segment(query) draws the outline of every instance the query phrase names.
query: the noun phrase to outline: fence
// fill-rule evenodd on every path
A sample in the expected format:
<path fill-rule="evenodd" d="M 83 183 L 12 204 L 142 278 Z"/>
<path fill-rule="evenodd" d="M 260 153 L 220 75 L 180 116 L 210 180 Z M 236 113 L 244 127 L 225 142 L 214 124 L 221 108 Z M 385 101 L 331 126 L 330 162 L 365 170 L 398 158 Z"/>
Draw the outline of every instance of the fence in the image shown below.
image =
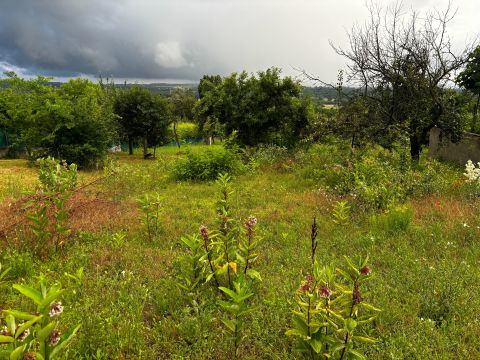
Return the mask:
<path fill-rule="evenodd" d="M 442 138 L 442 131 L 438 128 L 434 128 L 430 131 L 429 138 L 429 156 L 437 159 L 451 161 L 463 165 L 469 160 L 471 160 L 475 163 L 480 161 L 480 135 L 471 133 L 465 133 L 460 141 L 456 143 L 452 143 L 451 141 Z"/>

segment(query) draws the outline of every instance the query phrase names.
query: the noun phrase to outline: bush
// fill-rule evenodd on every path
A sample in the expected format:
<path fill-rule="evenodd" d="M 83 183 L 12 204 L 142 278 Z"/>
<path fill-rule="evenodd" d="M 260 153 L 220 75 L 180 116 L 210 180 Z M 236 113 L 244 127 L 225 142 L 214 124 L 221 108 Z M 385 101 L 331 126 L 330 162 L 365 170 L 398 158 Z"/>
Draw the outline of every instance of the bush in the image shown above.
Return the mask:
<path fill-rule="evenodd" d="M 406 231 L 411 223 L 413 215 L 413 211 L 409 206 L 405 205 L 400 205 L 402 206 L 397 206 L 385 212 L 384 214 L 373 216 L 371 222 L 373 227 L 391 234 L 393 234 Z"/>
<path fill-rule="evenodd" d="M 176 126 L 176 131 L 180 142 L 188 142 L 194 140 L 198 138 L 198 129 L 196 124 L 189 122 L 179 122 Z M 173 131 L 173 124 L 169 128 L 169 142 L 175 142 L 175 139 Z"/>
<path fill-rule="evenodd" d="M 218 147 L 214 147 L 203 151 L 193 151 L 192 149 L 188 149 L 186 153 L 186 157 L 176 163 L 173 169 L 173 174 L 176 179 L 181 180 L 212 180 L 216 179 L 219 173 L 224 173 L 237 174 L 243 171 L 245 167 L 239 158 L 239 155 L 230 150 L 228 150 Z"/>

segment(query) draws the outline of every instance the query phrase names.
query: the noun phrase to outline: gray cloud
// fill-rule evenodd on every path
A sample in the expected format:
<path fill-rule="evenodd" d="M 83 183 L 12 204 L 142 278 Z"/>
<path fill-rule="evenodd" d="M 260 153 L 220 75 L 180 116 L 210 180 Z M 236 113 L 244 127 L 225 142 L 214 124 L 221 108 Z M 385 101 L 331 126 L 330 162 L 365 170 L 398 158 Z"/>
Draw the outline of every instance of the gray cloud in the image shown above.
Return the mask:
<path fill-rule="evenodd" d="M 293 68 L 303 68 L 327 80 L 335 79 L 337 70 L 343 66 L 343 59 L 339 58 L 328 45 L 329 40 L 341 45 L 346 41 L 345 31 L 356 22 L 363 22 L 366 16 L 365 4 L 361 1 L 341 0 L 327 3 L 317 0 L 170 0 L 82 0 L 3 0 L 0 4 L 0 69 L 14 68 L 21 72 L 64 77 L 83 75 L 99 75 L 135 79 L 177 79 L 198 80 L 204 73 L 227 73 L 240 70 L 257 71 L 272 66 L 282 67 L 287 74 L 297 74 Z M 456 21 L 452 25 L 452 36 L 464 39 L 468 33 L 476 33 L 476 14 L 480 13 L 480 4 L 474 0 L 465 0 L 460 3 Z M 418 0 L 405 3 L 420 8 L 433 5 L 430 0 Z M 444 6 L 447 0 L 435 1 L 438 6 Z"/>

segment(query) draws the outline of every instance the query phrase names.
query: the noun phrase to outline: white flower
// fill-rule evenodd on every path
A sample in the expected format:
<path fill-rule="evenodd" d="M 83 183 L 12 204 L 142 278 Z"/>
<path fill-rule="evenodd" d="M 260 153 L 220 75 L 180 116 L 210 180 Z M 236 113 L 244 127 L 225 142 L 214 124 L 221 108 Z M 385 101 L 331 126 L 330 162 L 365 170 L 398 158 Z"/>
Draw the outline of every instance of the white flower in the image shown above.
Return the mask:
<path fill-rule="evenodd" d="M 465 166 L 465 171 L 464 176 L 468 177 L 467 178 L 467 182 L 480 182 L 480 162 L 478 163 L 477 164 L 478 168 L 471 160 L 468 160 Z"/>

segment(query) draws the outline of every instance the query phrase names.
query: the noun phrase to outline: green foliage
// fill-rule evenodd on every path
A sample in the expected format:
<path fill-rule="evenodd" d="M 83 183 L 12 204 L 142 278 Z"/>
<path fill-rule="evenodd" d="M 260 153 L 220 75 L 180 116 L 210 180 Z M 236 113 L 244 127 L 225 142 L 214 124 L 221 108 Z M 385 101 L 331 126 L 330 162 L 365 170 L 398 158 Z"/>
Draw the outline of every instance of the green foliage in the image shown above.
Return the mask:
<path fill-rule="evenodd" d="M 255 310 L 255 308 L 248 304 L 247 300 L 253 296 L 254 294 L 251 289 L 249 283 L 244 276 L 239 276 L 233 283 L 233 290 L 225 287 L 218 287 L 227 297 L 228 301 L 218 300 L 217 303 L 226 311 L 231 314 L 231 317 L 224 318 L 222 321 L 234 344 L 233 351 L 233 358 L 237 358 L 239 354 L 239 346 L 241 341 L 245 338 L 242 332 L 245 325 L 245 315 L 246 315 Z"/>
<path fill-rule="evenodd" d="M 159 193 L 155 193 L 153 194 L 145 194 L 137 199 L 138 204 L 142 215 L 140 219 L 143 226 L 144 226 L 148 240 L 152 243 L 157 236 L 160 229 L 160 215 L 161 197 Z"/>
<path fill-rule="evenodd" d="M 297 350 L 306 354 L 312 359 L 367 359 L 364 355 L 356 349 L 356 344 L 361 343 L 372 344 L 379 341 L 371 336 L 367 326 L 374 320 L 379 309 L 368 303 L 364 299 L 367 294 L 364 290 L 365 284 L 370 278 L 370 269 L 367 264 L 369 258 L 361 259 L 355 264 L 350 258 L 345 257 L 346 266 L 342 268 L 336 268 L 332 266 L 321 266 L 316 261 L 313 268 L 313 274 L 308 274 L 301 284 L 295 295 L 296 308 L 293 312 L 293 328 L 288 330 L 285 334 L 295 337 L 298 341 Z"/>
<path fill-rule="evenodd" d="M 473 115 L 472 120 L 470 127 L 470 131 L 478 131 L 477 127 L 478 119 L 478 114 L 480 102 L 480 46 L 479 46 L 470 54 L 469 54 L 467 63 L 464 70 L 458 75 L 457 80 L 457 84 L 476 96 L 472 110 Z"/>
<path fill-rule="evenodd" d="M 371 220 L 373 227 L 391 234 L 405 232 L 408 228 L 412 220 L 413 215 L 413 211 L 409 206 L 405 205 L 399 205 L 393 207 L 389 209 L 384 213 L 380 215 L 374 215 Z"/>
<path fill-rule="evenodd" d="M 177 286 L 184 290 L 192 297 L 200 284 L 209 282 L 213 279 L 217 288 L 227 296 L 228 301 L 218 300 L 218 304 L 232 315 L 222 320 L 233 343 L 233 358 L 238 356 L 240 343 L 244 339 L 243 332 L 245 315 L 254 309 L 245 301 L 254 295 L 252 288 L 253 281 L 261 281 L 261 274 L 252 268 L 258 256 L 257 247 L 259 240 L 255 235 L 256 218 L 250 215 L 244 223 L 245 235 L 239 239 L 240 232 L 237 228 L 232 214 L 230 202 L 233 192 L 230 175 L 219 173 L 216 181 L 220 195 L 216 204 L 216 210 L 218 218 L 218 229 L 210 232 L 204 224 L 200 228 L 201 239 L 196 235 L 181 237 L 182 243 L 187 246 L 188 252 L 178 259 L 181 271 L 177 278 Z"/>
<path fill-rule="evenodd" d="M 332 214 L 333 220 L 334 223 L 338 225 L 345 225 L 349 222 L 350 218 L 350 208 L 352 208 L 348 205 L 348 201 L 337 201 L 335 204 Z"/>
<path fill-rule="evenodd" d="M 176 179 L 183 180 L 212 180 L 216 178 L 219 173 L 226 172 L 233 174 L 238 174 L 244 170 L 244 166 L 236 153 L 232 151 L 218 147 L 214 147 L 203 151 L 193 151 L 193 149 L 187 149 L 186 153 L 186 157 L 177 161 L 173 169 L 173 174 Z"/>
<path fill-rule="evenodd" d="M 131 155 L 133 152 L 132 143 L 137 139 L 142 139 L 144 147 L 144 156 L 146 153 L 148 144 L 154 146 L 159 145 L 167 141 L 168 131 L 168 126 L 171 121 L 172 106 L 167 99 L 159 95 L 155 95 L 147 89 L 139 86 L 134 86 L 117 92 L 113 106 L 114 111 L 117 116 L 122 135 L 129 141 Z"/>
<path fill-rule="evenodd" d="M 64 246 L 66 238 L 71 234 L 67 224 L 68 218 L 68 212 L 66 208 L 66 202 L 72 194 L 70 190 L 74 189 L 77 183 L 77 168 L 76 164 L 67 165 L 65 161 L 61 162 L 51 157 L 38 159 L 40 185 L 39 189 L 30 202 L 32 208 L 27 215 L 30 229 L 35 238 L 32 247 L 34 251 L 45 256 L 49 251 L 51 244 L 56 251 Z"/>
<path fill-rule="evenodd" d="M 92 167 L 102 162 L 106 153 L 108 146 L 115 140 L 116 132 L 110 98 L 106 92 L 99 86 L 87 80 L 81 79 L 71 80 L 57 88 L 47 85 L 50 79 L 41 77 L 29 80 L 22 79 L 13 74 L 0 82 L 5 85 L 1 90 L 0 113 L 0 124 L 8 129 L 12 146 L 25 147 L 30 158 L 34 159 L 48 155 L 58 157 L 85 167 Z"/>
<path fill-rule="evenodd" d="M 179 148 L 180 146 L 180 136 L 178 126 L 180 121 L 187 121 L 193 119 L 193 108 L 195 104 L 196 100 L 194 93 L 191 89 L 181 88 L 177 88 L 172 91 L 169 100 L 172 105 L 173 111 L 173 125 L 172 123 L 173 136 Z"/>
<path fill-rule="evenodd" d="M 54 285 L 48 288 L 43 275 L 39 276 L 39 284 L 37 289 L 26 285 L 14 284 L 12 287 L 25 297 L 31 300 L 35 304 L 36 308 L 35 312 L 27 312 L 16 310 L 2 310 L 4 317 L 5 328 L 0 335 L 0 355 L 7 356 L 12 360 L 33 358 L 46 360 L 60 358 L 63 352 L 75 336 L 81 325 L 79 325 L 63 334 L 60 329 L 64 330 L 57 318 L 63 311 L 63 305 L 58 300 L 64 290 L 58 285 Z"/>
<path fill-rule="evenodd" d="M 39 178 L 41 185 L 41 190 L 44 192 L 65 192 L 74 188 L 77 183 L 77 166 L 73 163 L 69 165 L 64 161 L 61 162 L 52 157 L 37 159 L 39 167 Z"/>
<path fill-rule="evenodd" d="M 182 143 L 187 143 L 198 138 L 198 130 L 196 124 L 191 122 L 176 122 L 176 130 L 179 142 Z M 169 128 L 169 142 L 175 141 L 175 136 L 173 132 L 173 123 Z"/>
<path fill-rule="evenodd" d="M 3 270 L 2 269 L 2 265 L 0 262 L 0 286 L 2 286 L 3 285 L 5 281 L 6 275 L 10 272 L 11 268 L 7 268 Z"/>
<path fill-rule="evenodd" d="M 298 82 L 289 77 L 281 78 L 279 69 L 271 68 L 250 77 L 245 71 L 239 74 L 235 73 L 219 81 L 217 77 L 215 82 L 206 79 L 201 83 L 200 100 L 195 107 L 195 112 L 201 132 L 208 120 L 213 121 L 218 120 L 220 124 L 224 124 L 227 137 L 236 130 L 238 142 L 242 145 L 256 145 L 262 143 L 272 143 L 290 147 L 297 143 L 308 124 L 313 108 L 308 100 L 300 98 L 301 88 Z"/>

